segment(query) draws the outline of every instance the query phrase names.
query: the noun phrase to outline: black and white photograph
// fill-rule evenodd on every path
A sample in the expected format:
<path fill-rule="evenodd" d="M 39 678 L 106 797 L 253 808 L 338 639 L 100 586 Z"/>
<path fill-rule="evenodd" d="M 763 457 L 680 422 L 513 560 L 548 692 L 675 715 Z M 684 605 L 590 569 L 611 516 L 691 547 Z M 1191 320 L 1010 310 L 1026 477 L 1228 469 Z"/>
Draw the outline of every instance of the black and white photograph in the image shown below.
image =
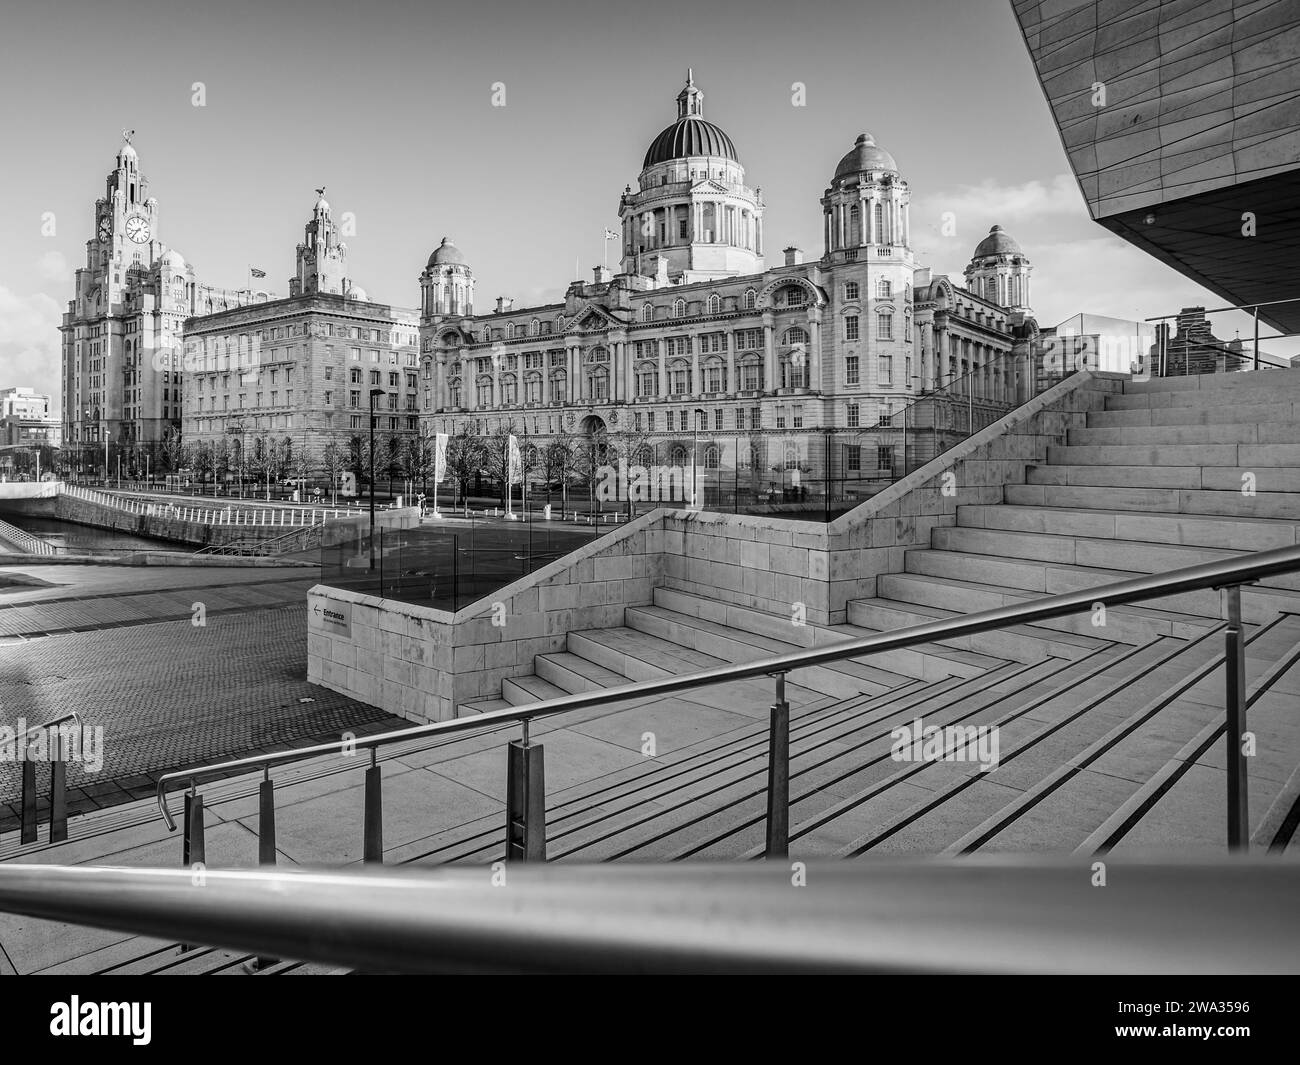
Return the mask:
<path fill-rule="evenodd" d="M 903 1009 L 898 975 L 957 978 L 945 994 L 985 1003 L 991 976 L 1015 978 L 1040 1023 L 1084 1046 L 1271 1040 L 1289 1022 L 1266 977 L 1300 972 L 1300 0 L 773 0 L 319 4 L 296 0 L 7 0 L 0 26 L 0 740 L 0 975 L 56 977 L 21 985 L 29 1037 L 185 1049 L 194 985 L 99 983 L 101 975 L 231 975 L 216 1008 L 343 1009 L 358 985 L 248 980 L 311 975 L 871 975 L 882 1008 Z M 1058 1002 L 1054 976 L 1085 977 L 1084 996 Z"/>

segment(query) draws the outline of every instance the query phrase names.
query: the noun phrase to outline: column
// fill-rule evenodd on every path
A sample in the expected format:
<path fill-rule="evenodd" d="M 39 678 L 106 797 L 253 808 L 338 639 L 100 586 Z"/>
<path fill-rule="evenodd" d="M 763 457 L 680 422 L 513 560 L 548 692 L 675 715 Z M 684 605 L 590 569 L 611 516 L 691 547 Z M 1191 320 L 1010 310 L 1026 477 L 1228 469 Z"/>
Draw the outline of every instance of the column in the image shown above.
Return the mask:
<path fill-rule="evenodd" d="M 690 338 L 691 348 L 691 382 L 690 395 L 699 396 L 703 391 L 703 383 L 701 378 L 700 353 L 701 341 L 699 333 L 693 333 Z"/>
<path fill-rule="evenodd" d="M 860 215 L 860 229 L 858 246 L 862 247 L 871 243 L 869 237 L 870 231 L 870 202 L 861 188 L 858 203 Z"/>
<path fill-rule="evenodd" d="M 774 338 L 774 320 L 771 312 L 764 312 L 763 318 L 764 340 L 765 391 L 774 392 L 779 386 L 779 376 L 777 372 Z"/>
<path fill-rule="evenodd" d="M 810 390 L 821 391 L 821 355 L 820 310 L 811 306 L 808 311 L 808 327 L 809 337 L 808 368 L 807 380 Z"/>
<path fill-rule="evenodd" d="M 551 373 L 551 368 L 549 364 L 550 358 L 549 351 L 543 353 L 543 363 L 541 371 L 542 375 L 541 394 L 541 401 L 545 406 L 549 406 L 552 402 Z"/>
<path fill-rule="evenodd" d="M 764 254 L 763 247 L 763 225 L 761 216 L 756 217 L 757 233 L 757 244 L 758 242 L 757 254 L 761 256 Z"/>
<path fill-rule="evenodd" d="M 727 346 L 727 380 L 724 392 L 735 395 L 740 389 L 737 376 L 735 335 L 732 331 L 725 334 Z"/>
<path fill-rule="evenodd" d="M 666 360 L 666 338 L 660 337 L 655 340 L 658 350 L 658 396 L 661 400 L 668 396 L 668 386 Z"/>

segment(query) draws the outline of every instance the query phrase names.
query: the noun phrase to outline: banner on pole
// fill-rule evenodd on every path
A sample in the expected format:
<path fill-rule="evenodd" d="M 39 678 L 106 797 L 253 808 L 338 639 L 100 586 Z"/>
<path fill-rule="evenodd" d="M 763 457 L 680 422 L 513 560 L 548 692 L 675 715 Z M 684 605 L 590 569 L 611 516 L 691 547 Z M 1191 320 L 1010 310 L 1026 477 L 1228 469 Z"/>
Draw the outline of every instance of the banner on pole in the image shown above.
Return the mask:
<path fill-rule="evenodd" d="M 435 439 L 435 483 L 440 483 L 445 480 L 446 472 L 446 455 L 448 440 L 448 435 L 444 433 L 437 433 Z"/>
<path fill-rule="evenodd" d="M 522 459 L 517 437 L 512 434 L 508 436 L 508 466 L 507 479 L 509 484 L 514 484 L 522 482 Z"/>

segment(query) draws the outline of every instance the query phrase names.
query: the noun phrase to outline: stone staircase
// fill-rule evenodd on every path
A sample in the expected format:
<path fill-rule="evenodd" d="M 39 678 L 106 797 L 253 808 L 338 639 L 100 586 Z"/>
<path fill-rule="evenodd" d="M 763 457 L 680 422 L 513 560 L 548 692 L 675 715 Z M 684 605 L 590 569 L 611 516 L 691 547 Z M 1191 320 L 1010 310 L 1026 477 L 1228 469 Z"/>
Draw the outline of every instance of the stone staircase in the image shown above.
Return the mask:
<path fill-rule="evenodd" d="M 791 858 L 989 851 L 1135 855 L 1217 853 L 1224 850 L 1223 623 L 1218 593 L 1202 591 L 1091 614 L 940 642 L 791 673 Z M 912 624 L 1296 542 L 1300 484 L 1300 370 L 1132 383 L 1005 491 L 1003 504 L 959 506 L 954 526 L 935 528 L 929 547 L 907 552 L 903 572 L 879 577 L 876 598 L 850 602 L 846 624 L 794 626 L 788 617 L 660 587 L 650 605 L 627 607 L 621 627 L 570 633 L 564 651 L 536 657 L 533 673 L 505 681 L 500 697 L 461 706 L 469 714 L 828 644 Z M 533 737 L 547 746 L 547 858 L 560 861 L 753 859 L 763 851 L 770 681 L 762 679 L 650 699 L 624 700 L 536 722 Z M 386 863 L 494 862 L 503 855 L 504 742 L 518 732 L 500 728 L 463 738 L 408 742 L 385 752 Z M 1300 852 L 1300 574 L 1243 589 L 1249 699 L 1247 721 L 1259 752 L 1250 761 L 1250 821 L 1254 848 Z M 351 863 L 360 859 L 359 767 L 335 758 L 305 761 L 276 771 L 280 845 L 296 847 L 292 860 Z M 104 940 L 28 959 L 24 972 L 243 973 L 247 956 L 106 933 Z M 161 832 L 152 803 L 136 803 L 73 819 L 69 842 L 41 850 L 40 861 L 171 864 L 179 859 L 179 839 Z M 207 785 L 209 863 L 227 867 L 256 861 L 256 775 Z M 927 725 L 997 726 L 998 766 L 988 773 L 972 762 L 895 760 L 892 730 L 920 719 Z M 23 860 L 36 849 L 19 847 L 0 839 L 0 857 Z M 267 973 L 334 971 L 283 961 Z M 0 947 L 15 926 L 0 914 Z M 638 749 L 647 733 L 657 740 L 653 753 Z"/>
<path fill-rule="evenodd" d="M 1223 847 L 1222 693 L 1224 687 L 1220 593 L 1208 590 L 993 632 L 791 674 L 787 687 L 794 715 L 791 854 L 853 856 L 871 851 L 1086 850 Z M 879 577 L 876 597 L 848 603 L 848 624 L 793 626 L 788 618 L 664 588 L 656 589 L 653 605 L 627 608 L 624 628 L 572 633 L 563 654 L 537 656 L 534 675 L 505 682 L 501 699 L 462 707 L 473 712 L 780 653 L 1294 543 L 1300 506 L 1300 371 L 1131 382 L 1018 484 L 1006 485 L 1002 504 L 958 506 L 956 525 L 935 529 L 930 547 L 907 552 L 903 572 Z M 579 860 L 754 857 L 761 840 L 769 683 L 752 681 L 661 700 L 663 712 L 723 707 L 752 723 L 681 758 L 670 774 L 652 766 L 551 807 L 551 856 Z M 1300 717 L 1284 710 L 1300 689 L 1300 573 L 1243 589 L 1252 703 L 1249 726 L 1261 742 L 1251 773 L 1252 824 L 1257 844 L 1287 846 L 1300 789 Z M 997 724 L 1002 746 L 1001 766 L 985 775 L 962 763 L 897 763 L 890 758 L 890 728 L 918 717 L 928 724 Z M 489 860 L 501 849 L 495 825 L 410 856 L 413 860 Z"/>

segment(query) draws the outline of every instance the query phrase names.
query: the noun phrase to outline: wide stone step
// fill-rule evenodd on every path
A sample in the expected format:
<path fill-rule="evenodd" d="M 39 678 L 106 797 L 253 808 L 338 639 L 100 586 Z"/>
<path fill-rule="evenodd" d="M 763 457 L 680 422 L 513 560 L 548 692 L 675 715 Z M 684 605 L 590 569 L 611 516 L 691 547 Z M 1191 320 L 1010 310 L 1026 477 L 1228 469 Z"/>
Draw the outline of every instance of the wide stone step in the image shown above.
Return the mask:
<path fill-rule="evenodd" d="M 1226 846 L 1226 776 L 1223 714 L 1212 714 L 1204 727 L 1156 772 L 1147 777 L 1139 790 L 1078 847 L 1081 854 L 1110 849 L 1120 855 L 1139 854 L 1154 847 L 1221 854 Z M 1300 723 L 1294 711 L 1300 691 L 1300 616 L 1284 618 L 1271 632 L 1291 643 L 1262 672 L 1254 661 L 1250 663 L 1246 725 L 1255 740 L 1255 754 L 1247 760 L 1248 804 L 1253 847 L 1269 849 L 1294 829 L 1287 824 L 1300 793 L 1297 769 L 1300 764 Z"/>
<path fill-rule="evenodd" d="M 878 748 L 888 754 L 890 730 L 897 724 L 912 721 L 918 715 L 944 723 L 963 713 L 977 718 L 987 707 L 1026 697 L 1070 663 L 1048 662 L 1027 666 L 1003 667 L 982 678 L 966 679 L 947 691 L 910 693 L 905 697 L 836 704 L 805 716 L 792 726 L 791 749 L 792 803 L 816 806 L 832 803 L 855 789 L 854 779 Z M 645 811 L 632 806 L 635 816 L 629 820 L 623 811 L 603 824 L 589 824 L 556 840 L 555 856 L 563 861 L 656 860 L 685 857 L 700 839 L 707 839 L 724 826 L 763 818 L 766 774 L 766 735 L 757 734 L 689 775 L 673 777 L 642 793 L 656 805 Z"/>
<path fill-rule="evenodd" d="M 801 649 L 794 645 L 753 634 L 741 633 L 729 627 L 657 607 L 629 607 L 625 614 L 626 624 L 630 627 L 715 656 L 733 663 L 752 661 L 788 653 Z M 846 661 L 841 663 L 792 671 L 789 679 L 827 695 L 845 698 L 861 693 L 892 690 L 909 678 L 871 664 Z"/>
<path fill-rule="evenodd" d="M 1237 492 L 1250 485 L 1257 494 L 1300 493 L 1300 469 L 1287 467 L 1262 467 L 1247 469 L 1242 467 L 1188 466 L 1077 465 L 1030 465 L 1026 470 L 1026 483 L 1102 487 L 1160 488 Z"/>
<path fill-rule="evenodd" d="M 1001 530 L 955 526 L 936 528 L 931 535 L 934 549 L 1000 557 L 1147 573 L 1164 572 L 1248 554 L 1243 551 L 1087 537 L 1078 537 L 1049 533 L 1012 532 Z M 1300 574 L 1288 574 L 1271 577 L 1260 583 L 1267 587 L 1300 590 Z"/>
<path fill-rule="evenodd" d="M 782 640 L 788 639 L 799 646 L 812 647 L 868 636 L 868 632 L 847 624 L 827 626 L 810 623 L 800 626 L 792 625 L 789 617 L 723 602 L 672 589 L 660 587 L 654 590 L 654 605 L 687 616 L 722 624 L 728 628 Z M 973 652 L 928 644 L 873 655 L 870 664 L 897 674 L 928 680 L 937 680 L 950 675 L 977 676 L 1001 664 L 1001 659 Z"/>
<path fill-rule="evenodd" d="M 967 765 L 915 763 L 899 757 L 895 735 L 879 733 L 857 739 L 856 758 L 840 758 L 835 775 L 805 783 L 792 777 L 791 855 L 814 856 L 831 853 L 861 834 L 875 820 L 883 821 L 914 807 L 944 779 L 973 768 Z M 1045 704 L 1080 691 L 1091 691 L 1104 682 L 1119 687 L 1141 673 L 1153 655 L 1146 649 L 1119 651 L 1109 648 L 1085 660 L 1057 665 L 1028 683 L 1009 683 L 998 688 L 992 698 L 951 700 L 941 711 L 914 715 L 895 724 L 913 725 L 919 717 L 923 726 L 997 727 L 1001 729 L 1025 719 L 1027 730 L 1043 727 L 1037 716 Z M 750 845 L 743 857 L 752 858 L 761 854 L 761 822 L 749 825 L 734 818 L 713 827 L 712 835 L 669 857 L 728 858 L 738 843 Z M 835 796 L 835 802 L 825 802 L 825 795 Z"/>
<path fill-rule="evenodd" d="M 1067 593 L 1134 578 L 1140 572 L 1033 560 L 1013 554 L 1002 557 L 957 551 L 929 549 L 909 551 L 906 556 L 907 572 L 945 580 L 974 582 L 988 586 L 1021 590 L 1041 596 Z M 1280 612 L 1300 612 L 1300 592 L 1261 586 L 1243 587 L 1242 606 L 1246 621 L 1263 624 Z M 1221 618 L 1221 592 L 1208 589 L 1147 600 L 1143 605 L 1159 610 L 1215 619 Z"/>
<path fill-rule="evenodd" d="M 1278 394 L 1284 392 L 1300 392 L 1300 369 L 1268 369 L 1217 374 L 1190 375 L 1150 378 L 1144 381 L 1125 381 L 1123 396 L 1171 394 L 1198 394 L 1210 396 L 1217 395 L 1224 400 L 1229 395 L 1247 396 L 1252 393 Z"/>
<path fill-rule="evenodd" d="M 562 697 L 569 692 L 534 674 L 504 679 L 502 685 L 502 698 L 511 705 L 515 706 Z"/>
<path fill-rule="evenodd" d="M 1208 736 L 1223 719 L 1224 672 L 1221 652 L 1206 666 L 1187 671 L 1160 698 L 1135 706 L 1130 714 L 1000 812 L 996 813 L 959 843 L 967 850 L 1021 851 L 1036 844 L 1050 831 L 1054 847 L 1092 853 L 1154 788 L 1159 788 L 1170 762 L 1179 758 L 1198 737 Z M 1279 657 L 1275 638 L 1295 648 L 1282 626 L 1296 620 L 1283 618 L 1262 631 L 1248 634 L 1248 693 L 1257 693 L 1260 679 L 1269 672 Z M 1215 813 L 1197 827 L 1203 840 L 1213 839 L 1224 818 L 1224 791 L 1221 776 Z M 1145 852 L 1159 850 L 1168 854 L 1179 842 L 1167 836 L 1158 840 L 1147 838 Z M 1274 645 L 1265 651 L 1260 642 Z"/>
<path fill-rule="evenodd" d="M 1248 418 L 1253 424 L 1296 424 L 1300 419 L 1300 402 L 1289 400 L 1281 402 L 1269 402 L 1251 403 L 1247 414 L 1238 404 L 1231 403 L 1200 407 L 1189 406 L 1139 407 L 1128 409 L 1112 409 L 1089 412 L 1087 422 L 1089 428 L 1112 428 L 1142 426 L 1208 425 L 1238 423 Z"/>
<path fill-rule="evenodd" d="M 1098 774 L 1072 795 L 1072 803 L 1058 802 L 1057 790 L 1070 779 L 1075 760 L 1110 737 L 1137 732 L 1152 743 L 1168 742 L 1166 735 L 1188 727 L 1209 709 L 1201 705 L 1189 716 L 1179 704 L 1179 695 L 1204 675 L 1211 675 L 1221 654 L 1217 632 L 1191 644 L 1163 642 L 1135 673 L 1131 668 L 1102 675 L 1072 691 L 1059 692 L 1026 715 L 999 722 L 999 762 L 994 772 L 980 773 L 969 763 L 935 763 L 927 766 L 913 779 L 930 790 L 919 802 L 900 812 L 873 809 L 878 800 L 859 808 L 864 830 L 834 853 L 839 858 L 869 853 L 955 853 L 992 846 L 985 837 L 992 829 L 1019 833 L 1018 852 L 1068 852 L 1137 786 L 1125 779 L 1112 781 Z M 1051 818 L 1040 817 L 1045 802 L 1056 804 Z M 1007 827 L 999 830 L 997 818 Z"/>
<path fill-rule="evenodd" d="M 1217 618 L 1207 620 L 1197 615 L 1162 610 L 1144 605 L 1128 605 L 1105 609 L 1104 624 L 1094 624 L 1095 618 L 1091 611 L 1036 623 L 1036 627 L 1051 629 L 1084 637 L 1093 637 L 1133 644 L 1146 644 L 1163 635 L 1191 639 L 1200 634 L 1207 625 L 1217 622 Z M 964 614 L 1000 608 L 1004 606 L 1028 604 L 1043 596 L 964 580 L 942 579 L 915 573 L 882 575 L 879 582 L 882 597 L 896 601 L 952 609 Z"/>
<path fill-rule="evenodd" d="M 1238 420 L 1233 422 L 1197 425 L 1175 425 L 1108 427 L 1090 427 L 1067 430 L 1067 444 L 1072 446 L 1113 445 L 1128 447 L 1162 445 L 1205 444 L 1241 444 L 1292 443 L 1295 439 L 1295 427 L 1285 422 L 1261 423 L 1243 421 L 1243 412 L 1238 411 Z"/>
<path fill-rule="evenodd" d="M 1209 491 L 1186 489 L 1077 486 L 1071 485 L 1009 484 L 1004 489 L 1005 502 L 1015 505 L 1080 508 L 1265 518 L 1292 521 L 1300 520 L 1300 495 L 1280 492 L 1259 492 L 1246 496 L 1240 491 Z"/>
<path fill-rule="evenodd" d="M 1051 464 L 1090 465 L 1124 465 L 1141 464 L 1163 466 L 1182 466 L 1198 465 L 1254 469 L 1261 467 L 1283 467 L 1300 468 L 1300 444 L 1270 443 L 1142 444 L 1144 443 L 1049 446 L 1046 460 Z"/>
<path fill-rule="evenodd" d="M 957 507 L 958 523 L 969 527 L 1151 542 L 1244 551 L 1260 551 L 1296 545 L 1296 525 L 1284 521 L 1230 516 L 1145 514 L 1134 512 L 1078 508 L 1029 507 L 1006 504 L 994 505 L 972 504 Z"/>
<path fill-rule="evenodd" d="M 991 653 L 1016 661 L 1035 662 L 1048 658 L 1077 659 L 1096 651 L 1102 641 L 1097 638 L 1080 636 L 1033 625 L 1013 625 L 974 636 L 957 636 L 937 641 L 944 646 L 967 650 L 977 646 L 984 652 Z M 882 632 L 929 623 L 936 620 L 957 617 L 962 612 L 913 602 L 875 598 L 851 601 L 848 605 L 848 615 L 851 623 L 872 631 Z"/>

